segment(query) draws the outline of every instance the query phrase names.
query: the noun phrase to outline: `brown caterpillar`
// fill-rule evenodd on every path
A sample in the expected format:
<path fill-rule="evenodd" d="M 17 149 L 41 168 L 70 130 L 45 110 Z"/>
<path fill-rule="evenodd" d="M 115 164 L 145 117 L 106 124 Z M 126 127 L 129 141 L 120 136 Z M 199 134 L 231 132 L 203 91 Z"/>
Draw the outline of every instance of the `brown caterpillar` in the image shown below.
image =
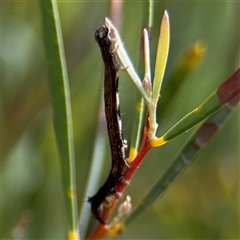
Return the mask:
<path fill-rule="evenodd" d="M 126 146 L 124 142 L 122 130 L 122 125 L 120 116 L 120 112 L 118 90 L 118 80 L 119 82 L 118 72 L 121 68 L 116 59 L 115 54 L 116 49 L 114 49 L 113 43 L 109 35 L 111 30 L 104 24 L 96 30 L 95 34 L 95 38 L 100 48 L 102 57 L 104 64 L 104 93 L 105 113 L 108 133 L 111 151 L 112 165 L 110 173 L 107 179 L 103 185 L 94 196 L 90 197 L 88 201 L 91 205 L 91 211 L 102 224 L 106 224 L 100 215 L 101 211 L 100 210 L 101 203 L 104 201 L 107 196 L 114 194 L 118 195 L 116 188 L 118 182 L 124 183 L 123 174 L 128 166 L 125 154 Z"/>

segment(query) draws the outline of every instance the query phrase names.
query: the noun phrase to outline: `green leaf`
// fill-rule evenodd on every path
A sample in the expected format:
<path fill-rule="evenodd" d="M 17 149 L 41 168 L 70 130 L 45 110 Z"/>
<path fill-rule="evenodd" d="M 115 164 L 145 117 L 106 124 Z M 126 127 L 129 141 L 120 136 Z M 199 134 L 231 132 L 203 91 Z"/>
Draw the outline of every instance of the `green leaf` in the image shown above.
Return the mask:
<path fill-rule="evenodd" d="M 68 215 L 70 227 L 69 235 L 69 239 L 78 239 L 77 216 L 77 203 L 76 194 L 75 171 L 75 167 L 73 138 L 72 119 L 69 87 L 67 71 L 64 52 L 60 21 L 56 1 L 46 0 L 48 1 L 40 1 L 45 46 L 49 75 L 48 83 L 52 102 L 53 114 L 53 121 L 55 130 L 56 140 L 60 155 L 60 159 L 65 200 L 66 200 L 66 207 Z"/>
<path fill-rule="evenodd" d="M 131 143 L 129 151 L 129 161 L 131 162 L 135 157 L 138 151 L 142 134 L 143 127 L 144 123 L 145 107 L 144 102 L 142 96 L 138 94 L 134 90 L 134 103 L 132 119 L 132 123 L 131 138 L 130 143 Z M 142 27 L 148 29 L 148 31 L 151 32 L 151 30 L 153 19 L 153 1 L 149 0 L 151 1 L 147 1 L 143 2 L 144 8 L 143 6 L 142 21 Z M 144 53 L 143 43 L 144 39 L 142 35 L 141 39 L 140 50 L 140 54 L 138 65 L 138 71 L 140 75 L 140 76 L 143 80 L 146 73 L 146 70 L 144 74 Z"/>
<path fill-rule="evenodd" d="M 169 48 L 170 34 L 170 29 L 168 15 L 166 11 L 165 10 L 160 28 L 160 34 L 158 44 L 156 60 L 155 67 L 155 73 L 153 85 L 153 101 L 155 105 L 158 101 L 159 95 L 162 83 L 166 65 L 167 61 Z"/>
<path fill-rule="evenodd" d="M 208 120 L 203 123 L 189 140 L 183 148 L 178 154 L 173 162 L 166 172 L 158 179 L 151 189 L 142 199 L 132 212 L 120 225 L 124 228 L 132 221 L 142 213 L 153 204 L 156 200 L 170 185 L 175 179 L 186 167 L 194 161 L 196 156 L 200 151 L 209 141 L 216 133 L 220 126 L 222 127 L 231 114 L 233 109 L 234 109 L 240 100 L 240 94 L 238 94 L 226 105 L 217 112 L 211 116 Z"/>
<path fill-rule="evenodd" d="M 180 135 L 202 121 L 217 111 L 230 101 L 240 94 L 240 68 L 231 76 L 215 91 L 200 105 L 195 109 L 184 117 L 171 128 L 161 137 L 152 141 L 152 146 L 155 147 L 160 146 L 164 144 L 175 137 Z"/>

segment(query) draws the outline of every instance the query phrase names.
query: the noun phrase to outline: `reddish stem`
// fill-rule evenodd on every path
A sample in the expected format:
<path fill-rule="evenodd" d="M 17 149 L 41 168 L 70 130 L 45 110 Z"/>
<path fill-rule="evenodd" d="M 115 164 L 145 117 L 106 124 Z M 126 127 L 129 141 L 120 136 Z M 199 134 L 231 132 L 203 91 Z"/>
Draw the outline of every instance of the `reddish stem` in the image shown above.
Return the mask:
<path fill-rule="evenodd" d="M 144 133 L 141 145 L 137 155 L 131 164 L 130 168 L 128 169 L 124 175 L 125 180 L 129 181 L 136 170 L 142 161 L 147 152 L 152 148 L 150 144 L 150 142 L 148 136 L 148 132 L 146 128 L 144 129 Z"/>
<path fill-rule="evenodd" d="M 107 232 L 107 226 L 100 223 L 99 222 L 95 229 L 92 233 L 87 239 L 88 240 L 102 239 L 102 238 L 106 236 Z"/>
<path fill-rule="evenodd" d="M 145 128 L 143 137 L 141 145 L 139 151 L 137 155 L 130 165 L 130 166 L 126 171 L 123 177 L 125 181 L 121 182 L 118 183 L 116 187 L 117 191 L 119 195 L 113 195 L 113 199 L 111 200 L 111 204 L 110 206 L 104 205 L 104 201 L 103 203 L 103 207 L 101 217 L 104 221 L 108 221 L 117 203 L 118 203 L 119 197 L 122 193 L 127 185 L 126 182 L 129 182 L 132 176 L 142 161 L 147 152 L 152 148 L 148 137 L 148 130 L 149 129 Z M 104 225 L 99 222 L 95 229 L 92 233 L 88 238 L 88 240 L 96 239 L 100 239 L 106 236 L 108 231 L 107 226 L 108 225 Z"/>

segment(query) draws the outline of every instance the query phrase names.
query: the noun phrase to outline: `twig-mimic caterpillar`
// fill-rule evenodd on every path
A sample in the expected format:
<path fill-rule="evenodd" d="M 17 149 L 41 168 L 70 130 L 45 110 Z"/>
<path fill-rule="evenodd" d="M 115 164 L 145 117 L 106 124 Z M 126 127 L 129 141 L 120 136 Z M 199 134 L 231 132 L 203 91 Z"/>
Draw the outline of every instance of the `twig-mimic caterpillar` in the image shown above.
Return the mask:
<path fill-rule="evenodd" d="M 105 113 L 109 138 L 110 145 L 111 149 L 112 165 L 110 173 L 107 179 L 103 185 L 96 194 L 88 199 L 91 205 L 91 211 L 99 221 L 103 224 L 106 222 L 101 218 L 99 209 L 101 204 L 107 196 L 114 194 L 118 194 L 116 188 L 117 183 L 124 182 L 123 175 L 128 165 L 125 154 L 126 145 L 124 142 L 122 131 L 122 125 L 120 116 L 120 112 L 118 90 L 118 72 L 121 68 L 116 59 L 115 54 L 116 49 L 114 49 L 112 40 L 109 35 L 110 34 L 110 30 L 107 25 L 104 24 L 96 30 L 95 34 L 95 38 L 100 48 L 102 57 L 104 64 L 104 93 Z"/>

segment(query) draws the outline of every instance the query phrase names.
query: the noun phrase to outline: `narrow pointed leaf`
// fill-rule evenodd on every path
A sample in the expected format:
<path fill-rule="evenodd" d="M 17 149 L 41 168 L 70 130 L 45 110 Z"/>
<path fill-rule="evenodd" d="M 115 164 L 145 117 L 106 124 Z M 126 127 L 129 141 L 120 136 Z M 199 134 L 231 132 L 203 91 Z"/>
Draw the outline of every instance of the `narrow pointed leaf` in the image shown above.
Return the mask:
<path fill-rule="evenodd" d="M 222 107 L 228 102 L 235 98 L 240 92 L 240 68 L 236 72 L 215 91 L 210 95 L 208 99 L 191 112 L 184 117 L 170 129 L 160 138 L 153 141 L 152 144 L 153 147 L 161 146 L 173 138 L 183 133 L 202 121 L 217 111 Z"/>
<path fill-rule="evenodd" d="M 200 151 L 210 140 L 215 135 L 219 128 L 223 126 L 226 121 L 234 108 L 240 100 L 240 94 L 238 94 L 226 105 L 221 109 L 213 115 L 205 122 L 201 125 L 195 133 L 189 140 L 183 148 L 179 153 L 171 165 L 168 169 L 157 181 L 151 189 L 143 198 L 130 215 L 120 224 L 122 230 L 132 221 L 138 216 L 142 213 L 154 203 L 157 198 L 163 194 L 163 193 L 175 179 L 186 167 L 188 165 L 194 161 L 196 156 Z"/>
<path fill-rule="evenodd" d="M 155 73 L 153 87 L 153 101 L 155 105 L 158 101 L 161 87 L 165 70 L 166 65 L 167 61 L 169 48 L 170 34 L 169 20 L 167 12 L 165 10 L 160 28 L 160 33 L 158 45 L 157 52 L 155 67 Z"/>
<path fill-rule="evenodd" d="M 131 162 L 135 157 L 137 153 L 139 147 L 140 141 L 142 135 L 142 131 L 144 122 L 145 107 L 143 99 L 140 94 L 135 94 L 134 102 L 133 117 L 132 115 L 133 120 L 131 134 L 131 145 L 129 151 L 129 161 Z M 142 35 L 140 49 L 140 54 L 138 66 L 138 71 L 143 80 L 145 74 L 148 72 L 149 78 L 151 81 L 150 65 L 150 61 L 149 50 L 144 52 L 146 48 L 143 48 L 144 44 L 144 35 Z M 149 33 L 148 38 L 151 32 L 151 28 L 153 23 L 153 1 L 149 0 L 151 1 L 146 1 L 142 3 L 144 4 L 143 11 L 143 15 L 142 13 L 143 18 L 142 20 L 143 24 L 143 28 L 147 28 Z M 149 59 L 147 62 L 148 67 L 146 72 L 146 58 Z M 148 47 L 148 49 L 150 44 L 147 40 Z M 144 61 L 145 63 L 145 73 L 144 70 Z"/>
<path fill-rule="evenodd" d="M 60 160 L 62 173 L 62 177 L 66 207 L 68 215 L 70 228 L 68 235 L 69 239 L 78 239 L 77 212 L 76 186 L 75 179 L 75 166 L 73 142 L 73 135 L 71 111 L 70 94 L 68 82 L 67 68 L 66 67 L 60 23 L 56 1 L 47 0 L 45 1 L 40 1 L 45 47 L 47 59 L 49 75 L 48 81 L 50 94 L 51 96 L 53 112 L 53 122 L 55 130 L 56 141 L 60 155 Z"/>

